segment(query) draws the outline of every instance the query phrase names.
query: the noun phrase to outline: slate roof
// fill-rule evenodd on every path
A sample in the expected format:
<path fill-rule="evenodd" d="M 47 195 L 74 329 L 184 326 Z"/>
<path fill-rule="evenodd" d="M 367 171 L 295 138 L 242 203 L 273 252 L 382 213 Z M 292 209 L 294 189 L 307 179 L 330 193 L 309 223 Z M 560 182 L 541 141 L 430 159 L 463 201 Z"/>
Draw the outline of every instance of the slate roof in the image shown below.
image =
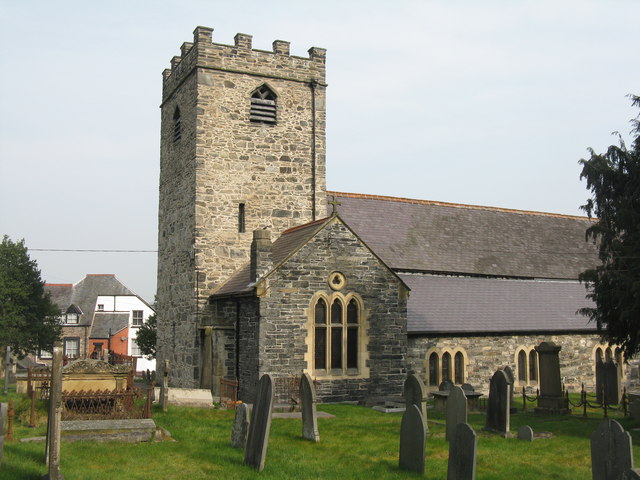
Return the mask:
<path fill-rule="evenodd" d="M 109 339 L 109 332 L 114 335 L 128 326 L 129 318 L 129 312 L 96 312 L 94 316 L 94 321 L 90 336 L 91 339 Z"/>
<path fill-rule="evenodd" d="M 562 332 L 595 331 L 597 326 L 586 317 L 576 313 L 579 308 L 593 306 L 592 302 L 585 298 L 585 286 L 576 281 L 556 280 L 527 280 L 416 274 L 399 274 L 411 290 L 408 306 L 408 334 L 466 334 L 475 333 Z"/>
<path fill-rule="evenodd" d="M 341 203 L 338 207 L 339 215 L 387 265 L 398 271 L 406 270 L 529 278 L 576 279 L 579 273 L 597 264 L 597 251 L 594 245 L 585 241 L 585 232 L 591 222 L 588 218 L 551 214 L 388 197 L 334 192 L 328 191 L 327 198 L 334 194 Z"/>
<path fill-rule="evenodd" d="M 329 217 L 292 228 L 285 231 L 273 242 L 271 250 L 271 259 L 274 267 L 276 266 L 291 254 L 303 245 L 319 231 L 329 219 Z M 255 285 L 250 278 L 250 264 L 247 264 L 242 267 L 233 275 L 219 288 L 212 293 L 212 296 L 218 296 L 247 293 L 253 290 Z"/>
<path fill-rule="evenodd" d="M 87 326 L 91 324 L 96 304 L 96 300 L 99 295 L 137 296 L 125 286 L 112 274 L 87 274 L 84 279 L 73 285 L 67 284 L 45 284 L 45 290 L 51 293 L 51 297 L 53 302 L 60 307 L 64 313 L 71 304 L 78 306 L 83 313 L 80 320 L 79 325 Z"/>

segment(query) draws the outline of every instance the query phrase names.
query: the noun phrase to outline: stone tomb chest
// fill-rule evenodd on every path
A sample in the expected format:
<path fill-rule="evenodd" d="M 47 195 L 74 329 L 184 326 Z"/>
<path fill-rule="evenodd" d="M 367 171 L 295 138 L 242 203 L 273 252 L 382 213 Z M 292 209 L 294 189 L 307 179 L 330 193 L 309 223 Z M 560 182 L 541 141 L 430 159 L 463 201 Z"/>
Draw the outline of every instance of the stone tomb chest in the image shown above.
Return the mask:
<path fill-rule="evenodd" d="M 67 392 L 76 391 L 104 391 L 123 390 L 129 387 L 133 388 L 133 385 L 128 385 L 128 381 L 129 373 L 131 369 L 131 365 L 112 365 L 102 360 L 84 359 L 71 362 L 63 368 L 63 373 L 62 390 Z"/>

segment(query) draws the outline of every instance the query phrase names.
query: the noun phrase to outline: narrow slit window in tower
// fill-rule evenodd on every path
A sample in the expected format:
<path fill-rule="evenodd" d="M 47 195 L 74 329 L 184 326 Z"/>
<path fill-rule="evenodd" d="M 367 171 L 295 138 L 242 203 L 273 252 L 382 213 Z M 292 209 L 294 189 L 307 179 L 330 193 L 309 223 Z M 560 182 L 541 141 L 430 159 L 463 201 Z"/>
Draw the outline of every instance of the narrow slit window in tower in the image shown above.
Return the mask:
<path fill-rule="evenodd" d="M 175 142 L 180 140 L 181 138 L 181 117 L 180 108 L 176 107 L 174 112 L 173 119 L 173 141 Z"/>
<path fill-rule="evenodd" d="M 238 232 L 240 233 L 244 233 L 245 231 L 245 205 L 244 203 L 240 203 L 238 209 Z"/>

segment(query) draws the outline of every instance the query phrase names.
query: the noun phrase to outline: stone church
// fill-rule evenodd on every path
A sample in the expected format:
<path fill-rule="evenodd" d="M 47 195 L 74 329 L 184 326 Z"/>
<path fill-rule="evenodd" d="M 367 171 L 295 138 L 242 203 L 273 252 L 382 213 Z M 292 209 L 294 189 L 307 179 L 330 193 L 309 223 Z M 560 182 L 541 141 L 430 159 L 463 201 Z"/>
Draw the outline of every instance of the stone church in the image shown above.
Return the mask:
<path fill-rule="evenodd" d="M 219 389 L 220 379 L 237 379 L 241 400 L 252 401 L 258 378 L 268 372 L 282 386 L 304 371 L 314 379 L 320 401 L 356 401 L 372 403 L 400 395 L 407 372 L 416 372 L 431 389 L 444 380 L 471 384 L 483 392 L 494 369 L 509 365 L 514 371 L 516 386 L 535 388 L 539 379 L 536 347 L 542 340 L 559 343 L 563 380 L 570 389 L 594 385 L 597 358 L 616 361 L 625 384 L 638 384 L 638 368 L 623 364 L 618 348 L 601 343 L 594 325 L 575 312 L 588 304 L 585 287 L 577 281 L 578 274 L 598 261 L 595 247 L 584 239 L 589 220 L 582 217 L 329 191 L 325 185 L 326 50 L 313 47 L 306 57 L 290 56 L 289 42 L 274 40 L 272 52 L 253 49 L 251 35 L 237 34 L 233 45 L 213 43 L 211 28 L 196 27 L 193 42 L 185 42 L 163 75 L 158 267 L 158 368 L 170 361 L 170 386 Z M 281 401 L 287 400 L 285 387 L 275 390 Z"/>

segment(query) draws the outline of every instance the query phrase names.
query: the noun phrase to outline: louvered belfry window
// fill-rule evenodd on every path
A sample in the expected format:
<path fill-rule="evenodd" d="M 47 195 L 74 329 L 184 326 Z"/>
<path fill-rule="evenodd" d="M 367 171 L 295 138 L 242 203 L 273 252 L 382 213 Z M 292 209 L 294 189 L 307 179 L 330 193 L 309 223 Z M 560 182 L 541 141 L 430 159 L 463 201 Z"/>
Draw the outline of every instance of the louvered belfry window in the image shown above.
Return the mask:
<path fill-rule="evenodd" d="M 255 90 L 251 97 L 250 120 L 251 122 L 271 124 L 276 124 L 276 95 L 268 86 L 264 85 Z"/>

